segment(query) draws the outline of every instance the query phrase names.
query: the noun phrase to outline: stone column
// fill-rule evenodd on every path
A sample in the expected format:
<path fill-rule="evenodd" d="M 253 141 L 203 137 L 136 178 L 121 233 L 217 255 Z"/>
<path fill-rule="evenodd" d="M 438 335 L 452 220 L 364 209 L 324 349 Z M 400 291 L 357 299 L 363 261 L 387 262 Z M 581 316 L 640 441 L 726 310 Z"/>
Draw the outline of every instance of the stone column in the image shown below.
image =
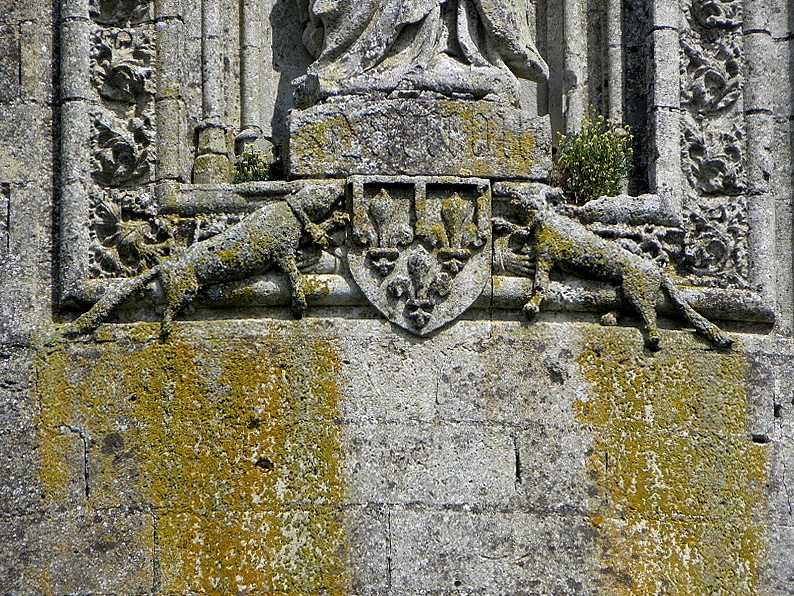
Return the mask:
<path fill-rule="evenodd" d="M 218 0 L 202 0 L 202 106 L 203 118 L 198 127 L 198 155 L 194 163 L 193 182 L 199 184 L 225 182 L 231 181 L 232 170 L 226 139 L 227 129 L 222 122 L 223 110 L 222 80 L 223 74 L 223 54 L 220 36 L 221 30 Z"/>
<path fill-rule="evenodd" d="M 92 23 L 89 17 L 89 0 L 65 0 L 61 6 L 61 97 L 61 186 L 60 191 L 61 213 L 60 229 L 61 245 L 69 249 L 60 251 L 61 286 L 62 300 L 67 302 L 79 295 L 82 281 L 86 276 L 85 264 L 90 247 L 89 235 L 85 231 L 87 215 L 90 211 L 90 198 L 94 189 L 90 173 L 91 137 L 90 115 L 95 105 L 95 95 L 90 80 L 90 59 L 91 49 L 90 38 Z"/>
<path fill-rule="evenodd" d="M 768 20 L 773 12 L 769 0 L 752 0 L 745 3 L 743 31 L 746 66 L 746 78 L 744 89 L 745 124 L 747 133 L 747 148 L 748 212 L 750 228 L 749 246 L 751 282 L 759 287 L 765 300 L 774 304 L 775 270 L 774 246 L 775 234 L 771 233 L 775 228 L 775 193 L 770 184 L 773 167 L 772 147 L 775 127 L 773 103 L 773 94 L 776 89 L 776 77 L 772 76 L 777 67 L 774 44 Z"/>
<path fill-rule="evenodd" d="M 570 134 L 576 132 L 580 129 L 583 118 L 586 114 L 588 102 L 587 91 L 587 48 L 586 9 L 582 0 L 564 0 L 564 37 L 566 45 L 564 61 L 565 77 L 563 84 L 563 112 L 565 133 Z"/>
<path fill-rule="evenodd" d="M 649 169 L 649 184 L 652 191 L 658 193 L 667 203 L 672 212 L 680 213 L 682 206 L 682 182 L 680 138 L 681 134 L 680 119 L 680 98 L 679 61 L 680 49 L 679 30 L 680 10 L 677 3 L 672 3 L 667 0 L 653 0 L 652 9 L 652 24 L 650 41 L 653 64 L 650 107 L 651 111 L 649 124 L 654 145 L 654 150 Z"/>
<path fill-rule="evenodd" d="M 606 13 L 607 53 L 608 108 L 608 117 L 614 122 L 619 123 L 623 121 L 623 40 L 621 0 L 608 0 Z"/>
<path fill-rule="evenodd" d="M 182 70 L 184 66 L 182 58 L 184 51 L 184 25 L 178 0 L 156 0 L 155 5 L 157 39 L 157 87 L 156 98 L 157 154 L 158 158 L 156 177 L 158 181 L 177 180 L 186 181 L 189 160 L 185 144 L 188 137 L 183 92 Z"/>

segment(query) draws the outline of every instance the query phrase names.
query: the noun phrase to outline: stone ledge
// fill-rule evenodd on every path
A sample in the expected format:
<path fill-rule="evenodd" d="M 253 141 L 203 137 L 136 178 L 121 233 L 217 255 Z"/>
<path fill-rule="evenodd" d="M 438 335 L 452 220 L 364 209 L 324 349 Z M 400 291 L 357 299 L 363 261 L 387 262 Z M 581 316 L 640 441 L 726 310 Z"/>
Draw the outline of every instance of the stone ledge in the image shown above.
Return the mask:
<path fill-rule="evenodd" d="M 710 319 L 769 324 L 775 323 L 774 311 L 757 293 L 747 290 L 684 286 L 682 290 L 683 297 L 699 312 Z M 287 307 L 291 302 L 290 290 L 285 277 L 279 273 L 272 273 L 232 284 L 220 284 L 207 288 L 195 302 L 199 306 L 214 308 Z M 592 312 L 599 313 L 624 308 L 619 288 L 606 283 L 572 278 L 566 282 L 551 281 L 549 293 L 542 306 L 542 310 L 552 312 Z M 369 303 L 354 282 L 347 275 L 333 274 L 306 274 L 307 300 L 310 307 L 346 307 L 367 306 Z M 493 276 L 492 281 L 470 308 L 520 311 L 526 301 L 532 286 L 532 280 L 528 278 L 503 276 Z M 116 280 L 92 280 L 84 283 L 79 298 L 82 303 L 94 303 Z M 656 305 L 661 314 L 679 315 L 679 311 L 665 296 Z M 150 291 L 149 300 L 160 300 Z"/>

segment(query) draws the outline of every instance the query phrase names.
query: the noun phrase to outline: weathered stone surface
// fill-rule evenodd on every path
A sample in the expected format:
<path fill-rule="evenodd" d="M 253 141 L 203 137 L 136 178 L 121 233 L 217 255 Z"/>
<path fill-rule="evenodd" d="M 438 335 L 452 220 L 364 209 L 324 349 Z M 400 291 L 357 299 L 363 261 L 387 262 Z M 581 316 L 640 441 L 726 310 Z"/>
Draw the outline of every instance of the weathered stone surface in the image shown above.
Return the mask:
<path fill-rule="evenodd" d="M 326 3 L 147 0 L 6 0 L 0 7 L 0 369 L 0 594 L 12 596 L 240 595 L 481 596 L 793 595 L 792 424 L 794 293 L 792 254 L 791 8 L 785 0 L 590 3 L 543 0 L 528 2 L 373 0 L 331 3 L 342 12 L 373 17 L 336 19 Z M 336 229 L 324 251 L 304 235 L 293 246 L 309 308 L 303 322 L 290 319 L 291 283 L 278 272 L 206 289 L 163 343 L 156 323 L 104 324 L 92 335 L 66 341 L 57 331 L 128 274 L 112 268 L 118 242 L 137 255 L 131 267 L 168 254 L 175 260 L 197 242 L 235 226 L 243 216 L 298 189 L 310 171 L 328 177 L 355 216 L 347 174 L 361 170 L 375 183 L 397 173 L 542 180 L 550 168 L 548 129 L 575 132 L 590 103 L 595 112 L 633 125 L 635 161 L 626 196 L 598 200 L 579 210 L 590 228 L 680 274 L 684 297 L 738 340 L 731 350 L 715 350 L 676 321 L 659 318 L 662 353 L 643 351 L 637 320 L 602 329 L 597 316 L 625 305 L 616 286 L 554 271 L 546 306 L 533 323 L 519 317 L 534 284 L 527 247 L 506 235 L 492 245 L 498 274 L 486 279 L 475 309 L 418 338 L 370 307 L 347 269 L 354 227 Z M 252 129 L 286 158 L 287 111 L 293 104 L 294 80 L 300 101 L 314 106 L 294 115 L 296 181 L 189 185 L 195 158 L 206 152 L 232 161 L 230 139 Z M 117 316 L 121 321 L 158 320 L 157 287 Z M 529 83 L 531 37 L 551 72 L 548 82 Z M 198 138 L 196 126 L 212 122 L 224 133 L 210 143 Z M 492 213 L 501 217 L 507 201 L 493 200 Z M 164 226 L 155 242 L 146 240 L 157 221 Z M 272 225 L 255 239 L 267 239 L 282 229 Z M 204 180 L 228 178 L 226 165 Z M 514 109 L 518 83 L 524 112 Z"/>
<path fill-rule="evenodd" d="M 550 174 L 550 134 L 548 118 L 534 117 L 518 109 L 496 102 L 405 99 L 370 101 L 357 99 L 340 103 L 330 103 L 291 113 L 286 154 L 286 169 L 288 177 L 344 177 L 354 174 L 385 175 L 440 175 L 545 180 Z"/>
<path fill-rule="evenodd" d="M 132 594 L 151 591 L 154 585 L 154 523 L 150 514 L 119 509 L 92 512 L 80 509 L 49 517 L 27 516 L 0 521 L 0 556 L 4 564 L 0 568 L 0 585 L 5 593 L 26 596 L 41 594 L 107 593 Z"/>
<path fill-rule="evenodd" d="M 20 77 L 21 65 L 19 29 L 15 22 L 13 25 L 6 24 L 0 21 L 0 55 L 5 56 L 0 67 L 0 81 L 5 82 L 0 87 L 0 103 L 8 102 L 19 97 L 22 91 Z"/>
<path fill-rule="evenodd" d="M 428 92 L 449 97 L 494 98 L 515 104 L 519 96 L 519 78 L 546 82 L 549 68 L 534 46 L 525 13 L 511 2 L 458 0 L 442 6 L 412 2 L 405 3 L 386 0 L 371 0 L 367 2 L 340 5 L 330 12 L 321 6 L 310 6 L 304 18 L 307 22 L 302 38 L 305 46 L 317 60 L 308 67 L 307 74 L 295 81 L 299 103 L 308 105 L 330 98 L 346 100 L 351 96 L 385 96 Z"/>
<path fill-rule="evenodd" d="M 508 515 L 500 513 L 460 511 L 432 511 L 420 507 L 391 511 L 392 541 L 392 586 L 398 590 L 434 591 L 458 589 L 472 593 L 493 595 L 567 593 L 593 595 L 599 593 L 594 584 L 589 563 L 592 559 L 595 531 L 588 520 L 573 516 L 553 516 L 543 517 L 515 512 Z"/>

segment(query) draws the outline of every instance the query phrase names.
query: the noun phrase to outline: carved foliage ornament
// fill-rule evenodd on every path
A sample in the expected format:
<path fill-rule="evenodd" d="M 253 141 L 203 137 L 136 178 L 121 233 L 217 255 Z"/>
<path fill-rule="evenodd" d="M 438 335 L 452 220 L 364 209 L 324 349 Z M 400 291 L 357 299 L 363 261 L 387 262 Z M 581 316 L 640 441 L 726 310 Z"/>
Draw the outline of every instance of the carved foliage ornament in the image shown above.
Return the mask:
<path fill-rule="evenodd" d="M 129 29 L 95 31 L 91 56 L 91 70 L 92 80 L 100 95 L 105 100 L 130 104 L 146 104 L 153 96 L 155 91 L 153 77 L 152 63 L 154 56 L 154 43 L 147 33 Z"/>
<path fill-rule="evenodd" d="M 742 2 L 735 0 L 694 0 L 681 4 L 689 26 L 680 31 L 683 56 L 681 75 L 681 102 L 686 111 L 683 119 L 682 160 L 685 173 L 693 191 L 700 195 L 713 194 L 735 195 L 743 192 L 746 186 L 743 165 L 742 65 L 743 51 L 740 28 L 742 21 Z"/>
<path fill-rule="evenodd" d="M 90 17 L 95 22 L 102 25 L 106 25 L 125 26 L 138 24 L 147 20 L 150 18 L 150 8 L 151 0 L 91 0 L 89 10 Z"/>
<path fill-rule="evenodd" d="M 123 209 L 122 204 L 129 201 L 115 193 L 105 197 L 94 197 L 92 201 L 92 211 L 91 232 L 96 241 L 92 249 L 92 272 L 96 277 L 117 276 L 131 276 L 156 265 L 162 259 L 171 254 L 172 232 L 164 220 L 142 210 L 142 203 L 152 202 L 148 193 L 137 194 L 134 198 L 139 205 L 137 209 Z"/>
<path fill-rule="evenodd" d="M 116 118 L 107 122 L 98 114 L 93 121 L 95 133 L 92 140 L 95 149 L 93 154 L 96 166 L 92 173 L 94 180 L 102 186 L 113 187 L 145 183 L 149 181 L 154 159 L 151 149 L 153 144 L 152 132 L 153 126 L 148 118 L 133 118 L 123 124 L 124 128 L 119 127 L 120 123 Z"/>

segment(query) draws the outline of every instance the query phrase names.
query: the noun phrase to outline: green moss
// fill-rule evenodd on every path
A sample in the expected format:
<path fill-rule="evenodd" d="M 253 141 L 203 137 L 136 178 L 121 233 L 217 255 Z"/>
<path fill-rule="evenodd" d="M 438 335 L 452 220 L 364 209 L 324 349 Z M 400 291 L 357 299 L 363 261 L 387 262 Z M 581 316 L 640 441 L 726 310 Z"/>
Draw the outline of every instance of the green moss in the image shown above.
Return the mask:
<path fill-rule="evenodd" d="M 250 149 L 239 155 L 235 164 L 233 183 L 242 183 L 254 181 L 266 181 L 271 179 L 271 165 L 262 152 Z"/>
<path fill-rule="evenodd" d="M 52 507 L 62 501 L 69 476 L 55 430 L 64 423 L 81 429 L 90 440 L 91 484 L 90 503 L 95 506 L 141 506 L 154 512 L 160 589 L 169 593 L 203 593 L 344 594 L 347 586 L 343 566 L 345 539 L 339 508 L 345 492 L 338 471 L 338 392 L 336 378 L 340 363 L 331 345 L 313 332 L 285 331 L 255 340 L 206 341 L 176 332 L 172 341 L 67 345 L 43 357 L 39 366 L 40 428 L 50 429 L 42 438 L 42 481 Z M 146 330 L 138 339 L 157 336 L 154 325 L 137 325 L 133 328 Z"/>
<path fill-rule="evenodd" d="M 578 419 L 593 430 L 594 442 L 587 462 L 588 474 L 598 490 L 592 522 L 599 532 L 610 595 L 650 594 L 689 595 L 700 594 L 757 595 L 758 569 L 764 550 L 763 532 L 755 517 L 762 508 L 767 469 L 764 448 L 751 442 L 747 430 L 747 402 L 743 386 L 744 359 L 740 353 L 719 353 L 699 350 L 688 336 L 665 337 L 665 350 L 651 357 L 639 351 L 636 340 L 615 328 L 595 331 L 589 344 L 577 359 L 592 388 L 590 399 L 574 402 Z"/>
<path fill-rule="evenodd" d="M 568 198 L 574 203 L 580 205 L 603 196 L 614 196 L 619 194 L 622 181 L 626 178 L 632 161 L 632 137 L 628 126 L 619 126 L 602 116 L 585 118 L 580 132 L 569 135 L 560 135 L 555 161 L 557 184 L 563 188 Z"/>

